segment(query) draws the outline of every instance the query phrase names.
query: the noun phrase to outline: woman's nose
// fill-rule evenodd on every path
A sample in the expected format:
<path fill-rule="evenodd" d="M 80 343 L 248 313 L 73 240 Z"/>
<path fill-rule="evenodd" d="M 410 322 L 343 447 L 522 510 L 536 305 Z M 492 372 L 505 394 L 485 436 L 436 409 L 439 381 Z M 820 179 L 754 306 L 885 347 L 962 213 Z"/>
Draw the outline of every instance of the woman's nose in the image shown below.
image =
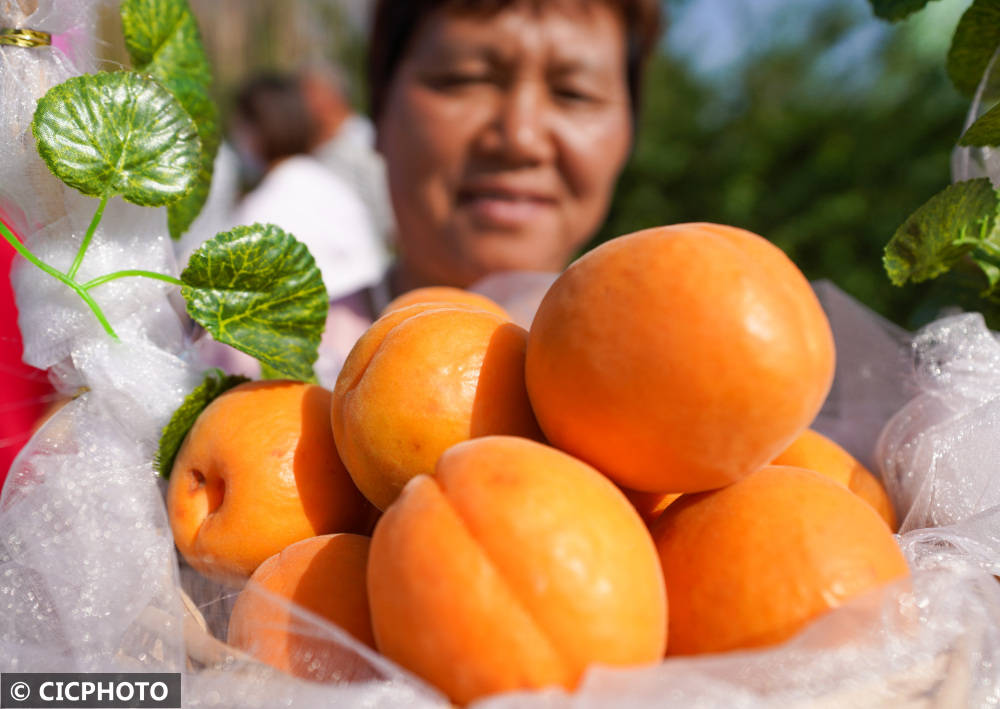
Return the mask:
<path fill-rule="evenodd" d="M 505 162 L 519 166 L 535 165 L 550 159 L 554 150 L 549 129 L 548 107 L 544 91 L 530 82 L 519 82 L 510 86 L 498 96 L 493 123 L 487 131 L 487 147 Z"/>

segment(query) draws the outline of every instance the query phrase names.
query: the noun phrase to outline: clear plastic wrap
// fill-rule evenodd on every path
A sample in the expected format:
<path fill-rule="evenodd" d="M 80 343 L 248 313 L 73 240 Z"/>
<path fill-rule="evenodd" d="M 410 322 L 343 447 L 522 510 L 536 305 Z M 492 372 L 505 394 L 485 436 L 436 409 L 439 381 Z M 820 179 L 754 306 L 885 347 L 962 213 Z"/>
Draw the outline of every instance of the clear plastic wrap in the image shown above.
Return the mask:
<path fill-rule="evenodd" d="M 115 323 L 120 341 L 111 340 L 83 302 L 61 284 L 18 257 L 12 273 L 27 362 L 48 371 L 59 392 L 67 396 L 87 390 L 56 413 L 32 439 L 12 466 L 0 503 L 0 572 L 3 606 L 0 616 L 0 654 L 6 670 L 95 671 L 176 670 L 185 666 L 185 649 L 178 629 L 183 620 L 174 552 L 159 488 L 150 468 L 158 430 L 198 380 L 197 365 L 184 358 L 186 323 L 180 319 L 162 283 L 126 278 L 94 292 Z M 68 188 L 51 175 L 37 153 L 30 125 L 37 100 L 52 86 L 92 67 L 86 43 L 99 2 L 61 2 L 57 0 L 21 0 L 0 3 L 0 25 L 51 33 L 54 45 L 30 48 L 0 45 L 0 79 L 3 133 L 0 137 L 0 207 L 31 251 L 58 268 L 66 268 L 72 261 L 98 203 Z M 175 271 L 162 211 L 142 210 L 117 200 L 111 203 L 80 272 L 83 278 L 134 264 L 168 273 Z M 147 632 L 143 621 L 156 618 L 156 631 Z"/>
<path fill-rule="evenodd" d="M 167 287 L 142 279 L 122 279 L 97 294 L 121 339 L 113 342 L 85 307 L 60 290 L 61 285 L 20 263 L 14 276 L 28 361 L 47 369 L 65 394 L 85 389 L 46 423 L 15 462 L 0 500 L 0 671 L 183 672 L 184 707 L 449 706 L 440 694 L 330 624 L 296 607 L 290 630 L 314 639 L 312 661 L 334 652 L 341 668 L 328 684 L 296 679 L 257 663 L 224 643 L 229 612 L 238 591 L 204 579 L 178 561 L 166 517 L 162 486 L 151 466 L 161 428 L 202 374 L 185 323 Z M 973 314 L 942 320 L 911 338 L 826 283 L 816 287 L 834 328 L 839 360 L 834 388 L 815 425 L 882 474 L 904 523 L 899 540 L 915 571 L 910 579 L 868 594 L 822 617 L 789 642 L 767 650 L 668 660 L 651 667 L 622 670 L 593 667 L 575 693 L 555 690 L 506 694 L 478 702 L 494 707 L 643 706 L 663 707 L 984 706 L 1000 703 L 1000 561 L 1000 450 L 1000 344 Z M 31 55 L 0 47 L 4 131 L 0 139 L 2 200 L 29 245 L 57 266 L 69 263 L 96 205 L 52 178 L 38 160 L 27 126 L 35 100 L 52 84 L 77 71 L 56 48 Z M 83 269 L 96 274 L 135 266 L 176 274 L 162 210 L 140 210 L 115 200 L 110 206 Z M 87 3 L 39 0 L 35 16 L 12 17 L 10 3 L 0 3 L 0 22 L 58 32 L 88 20 Z"/>
<path fill-rule="evenodd" d="M 30 124 L 38 100 L 53 86 L 79 74 L 94 70 L 90 41 L 97 10 L 103 0 L 81 0 L 69 3 L 56 0 L 0 0 L 0 27 L 26 28 L 51 34 L 53 45 L 29 48 L 0 45 L 0 142 L 5 160 L 0 161 L 0 212 L 36 255 L 62 271 L 70 266 L 96 209 L 98 203 L 54 179 L 37 152 Z M 93 315 L 79 297 L 59 282 L 46 277 L 20 257 L 14 263 L 12 274 L 25 350 L 24 361 L 43 370 L 55 366 L 70 356 L 73 342 L 86 336 L 93 323 Z M 140 267 L 170 273 L 176 268 L 163 210 L 142 209 L 117 199 L 111 202 L 78 274 L 84 279 L 119 269 Z M 166 287 L 141 279 L 124 279 L 95 290 L 94 297 L 110 318 L 128 330 L 140 330 L 162 339 L 172 328 L 175 335 L 180 322 L 149 317 L 161 304 Z"/>
<path fill-rule="evenodd" d="M 905 514 L 900 525 L 905 546 L 919 564 L 928 556 L 943 563 L 972 564 L 994 574 L 1000 574 L 1000 423 L 1000 343 L 978 314 L 960 314 L 942 319 L 921 330 L 913 340 L 914 378 L 921 392 L 905 405 L 882 430 L 877 453 L 884 464 L 883 475 L 887 490 Z"/>
<path fill-rule="evenodd" d="M 812 285 L 829 319 L 836 343 L 836 366 L 834 382 L 821 410 L 811 426 L 839 443 L 870 470 L 878 470 L 875 447 L 879 432 L 892 415 L 915 393 L 909 377 L 909 360 L 907 347 L 909 333 L 874 313 L 839 289 L 829 281 L 819 281 Z"/>
<path fill-rule="evenodd" d="M 37 100 L 51 87 L 72 76 L 93 70 L 93 55 L 89 44 L 97 8 L 102 0 L 76 0 L 72 3 L 53 0 L 0 0 L 0 27 L 37 30 L 52 35 L 52 45 L 30 48 L 0 46 L 0 105 L 3 111 L 0 128 L 5 160 L 0 161 L 0 206 L 6 213 L 19 233 L 32 233 L 77 212 L 75 208 L 87 199 L 74 192 L 62 189 L 61 183 L 49 179 L 48 171 L 37 155 L 30 126 Z"/>

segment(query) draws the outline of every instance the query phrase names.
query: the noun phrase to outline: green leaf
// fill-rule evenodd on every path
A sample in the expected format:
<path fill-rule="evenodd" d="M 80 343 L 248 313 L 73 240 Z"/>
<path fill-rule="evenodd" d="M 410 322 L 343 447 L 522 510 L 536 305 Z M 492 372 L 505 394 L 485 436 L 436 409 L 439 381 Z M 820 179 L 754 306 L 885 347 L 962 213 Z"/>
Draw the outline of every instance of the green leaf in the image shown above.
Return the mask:
<path fill-rule="evenodd" d="M 995 238 L 993 234 L 998 204 L 997 194 L 986 177 L 953 184 L 937 194 L 912 214 L 898 229 L 885 248 L 884 264 L 891 281 L 898 286 L 910 281 L 916 283 L 934 278 L 951 269 L 961 258 Z"/>
<path fill-rule="evenodd" d="M 995 259 L 991 259 L 980 257 L 974 249 L 971 257 L 973 261 L 982 271 L 986 277 L 988 282 L 988 287 L 980 294 L 985 297 L 995 292 L 997 286 L 1000 281 L 1000 267 Z"/>
<path fill-rule="evenodd" d="M 136 71 L 150 74 L 170 90 L 195 122 L 202 145 L 198 179 L 194 189 L 181 200 L 171 205 L 168 211 L 168 225 L 171 236 L 178 240 L 199 214 L 208 197 L 215 157 L 221 138 L 218 111 L 209 93 L 212 77 L 211 69 L 203 48 L 196 20 L 186 0 L 123 0 L 121 13 L 126 45 Z"/>
<path fill-rule="evenodd" d="M 959 144 L 965 146 L 995 146 L 1000 145 L 1000 103 L 979 117 L 960 138 Z"/>
<path fill-rule="evenodd" d="M 183 198 L 168 207 L 168 224 L 171 237 L 177 240 L 184 234 L 200 213 L 209 195 L 213 174 L 215 157 L 221 140 L 217 107 L 209 95 L 207 88 L 188 80 L 181 78 L 172 80 L 168 83 L 169 87 L 195 121 L 198 128 L 202 146 L 199 162 L 199 172 L 193 189 Z"/>
<path fill-rule="evenodd" d="M 261 363 L 260 379 L 265 380 L 280 380 L 287 379 L 287 375 L 271 367 L 265 363 Z M 302 380 L 314 384 L 319 384 L 317 377 L 314 375 L 308 379 Z"/>
<path fill-rule="evenodd" d="M 195 181 L 194 187 L 183 198 L 168 206 L 168 231 L 172 239 L 179 240 L 190 227 L 200 213 L 208 198 L 212 173 L 210 167 L 206 170 L 203 163 L 199 171 L 199 179 Z"/>
<path fill-rule="evenodd" d="M 216 339 L 255 357 L 268 367 L 288 378 L 307 381 L 313 378 L 312 366 L 316 359 L 328 309 L 328 300 L 320 272 L 306 246 L 276 226 L 256 224 L 237 228 L 219 234 L 194 252 L 181 276 L 188 313 Z"/>
<path fill-rule="evenodd" d="M 947 71 L 954 85 L 963 93 L 969 96 L 973 96 L 1000 43 L 1000 0 L 975 0 L 965 12 L 959 22 L 953 37 L 947 60 Z M 994 74 L 985 93 L 987 98 L 995 96 L 1000 87 L 1000 76 Z"/>
<path fill-rule="evenodd" d="M 284 379 L 284 375 L 280 371 L 276 370 L 264 363 L 261 363 L 261 371 L 260 375 L 262 380 Z"/>
<path fill-rule="evenodd" d="M 200 213 L 208 198 L 213 174 L 215 158 L 221 138 L 218 121 L 218 112 L 206 89 L 188 80 L 176 79 L 171 82 L 172 90 L 196 122 L 202 144 L 202 150 L 199 162 L 199 172 L 193 189 L 183 198 L 168 207 L 168 227 L 172 238 L 179 239 L 187 230 Z"/>
<path fill-rule="evenodd" d="M 898 21 L 917 11 L 921 10 L 930 0 L 870 0 L 875 15 L 883 19 L 891 21 Z"/>
<path fill-rule="evenodd" d="M 179 408 L 175 411 L 166 427 L 162 431 L 158 449 L 154 459 L 154 467 L 162 477 L 169 478 L 177 454 L 187 434 L 203 410 L 218 396 L 241 383 L 248 381 L 247 377 L 228 375 L 218 369 L 213 369 L 206 373 L 202 383 L 189 394 Z"/>
<path fill-rule="evenodd" d="M 52 88 L 38 102 L 32 125 L 39 153 L 51 171 L 68 185 L 90 196 L 97 197 L 120 195 L 129 202 L 144 206 L 162 206 L 183 197 L 192 186 L 197 174 L 201 146 L 193 121 L 169 92 L 154 80 L 131 72 L 115 72 L 74 77 Z"/>
<path fill-rule="evenodd" d="M 198 171 L 193 187 L 184 197 L 168 206 L 168 229 L 171 237 L 176 240 L 181 238 L 201 212 L 209 196 L 214 166 L 214 157 L 203 152 L 199 158 Z"/>
<path fill-rule="evenodd" d="M 121 14 L 126 46 L 135 69 L 153 74 L 162 80 L 173 77 L 190 79 L 207 87 L 211 82 L 211 72 L 202 45 L 196 20 L 185 0 L 122 0 Z"/>

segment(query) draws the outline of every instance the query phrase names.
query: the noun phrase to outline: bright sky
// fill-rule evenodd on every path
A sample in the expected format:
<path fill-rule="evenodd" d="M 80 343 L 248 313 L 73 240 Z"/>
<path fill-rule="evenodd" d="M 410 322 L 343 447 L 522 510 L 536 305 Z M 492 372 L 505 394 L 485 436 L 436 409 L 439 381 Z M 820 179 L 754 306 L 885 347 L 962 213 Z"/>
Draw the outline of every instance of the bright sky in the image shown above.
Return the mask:
<path fill-rule="evenodd" d="M 717 77 L 752 54 L 776 43 L 801 38 L 816 12 L 834 2 L 849 10 L 859 23 L 842 41 L 828 59 L 836 64 L 847 65 L 863 62 L 892 29 L 892 25 L 874 17 L 868 0 L 686 0 L 671 4 L 670 27 L 666 41 L 677 53 L 689 59 L 698 72 Z M 944 58 L 956 21 L 972 0 L 934 0 L 922 11 L 906 21 L 921 37 L 920 46 Z"/>

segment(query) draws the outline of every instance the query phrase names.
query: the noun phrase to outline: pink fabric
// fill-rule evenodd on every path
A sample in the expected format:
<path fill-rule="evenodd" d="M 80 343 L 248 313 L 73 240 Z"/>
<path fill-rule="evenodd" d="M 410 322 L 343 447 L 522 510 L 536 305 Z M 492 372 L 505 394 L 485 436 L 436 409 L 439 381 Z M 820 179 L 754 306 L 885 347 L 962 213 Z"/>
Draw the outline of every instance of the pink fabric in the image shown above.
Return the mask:
<path fill-rule="evenodd" d="M 44 372 L 27 365 L 22 361 L 23 349 L 13 290 L 8 276 L 0 279 L 0 375 L 3 383 L 0 389 L 0 487 L 5 479 L 11 464 L 20 450 L 30 437 L 34 427 L 54 397 L 54 391 Z M 15 253 L 14 249 L 6 244 L 0 244 L 0 273 L 9 274 Z"/>
<path fill-rule="evenodd" d="M 92 47 L 92 29 L 82 26 L 76 26 L 59 33 L 52 33 L 51 38 L 51 45 L 62 52 L 73 64 L 85 71 L 84 67 L 90 64 L 89 57 L 89 51 Z"/>

